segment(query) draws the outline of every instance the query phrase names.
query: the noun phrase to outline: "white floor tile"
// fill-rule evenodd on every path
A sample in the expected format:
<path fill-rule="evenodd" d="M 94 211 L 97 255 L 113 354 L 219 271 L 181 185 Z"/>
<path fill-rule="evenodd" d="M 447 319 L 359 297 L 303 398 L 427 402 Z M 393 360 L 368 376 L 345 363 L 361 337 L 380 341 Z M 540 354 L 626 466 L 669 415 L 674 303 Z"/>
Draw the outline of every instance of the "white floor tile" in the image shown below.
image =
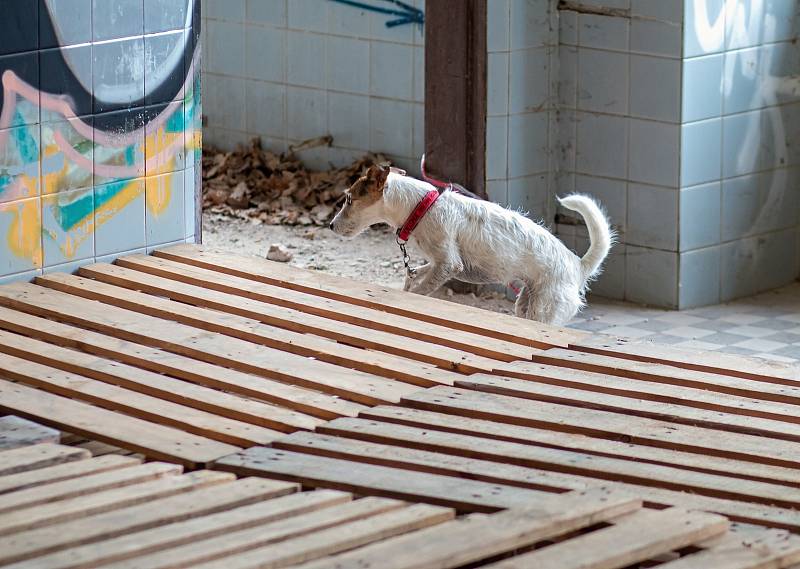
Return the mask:
<path fill-rule="evenodd" d="M 709 351 L 713 351 L 718 350 L 724 346 L 722 345 L 709 342 L 705 342 L 698 340 L 688 340 L 690 341 L 685 341 L 674 344 L 675 347 L 698 350 Z"/>
<path fill-rule="evenodd" d="M 657 321 L 675 325 L 676 327 L 691 326 L 702 322 L 706 322 L 708 319 L 698 317 L 676 312 L 672 312 L 653 318 Z"/>
<path fill-rule="evenodd" d="M 746 326 L 736 326 L 725 331 L 728 333 L 735 334 L 751 338 L 760 338 L 774 334 L 775 334 L 779 331 L 771 329 L 744 325 Z"/>
<path fill-rule="evenodd" d="M 621 337 L 636 338 L 640 338 L 655 334 L 655 332 L 627 326 L 615 326 L 600 331 L 597 333 Z"/>
<path fill-rule="evenodd" d="M 664 334 L 694 340 L 717 333 L 715 331 L 691 327 L 692 326 L 681 326 L 679 327 L 669 329 L 662 332 Z"/>
<path fill-rule="evenodd" d="M 752 350 L 760 352 L 770 352 L 787 346 L 787 344 L 758 338 L 754 338 L 733 344 L 733 346 Z"/>

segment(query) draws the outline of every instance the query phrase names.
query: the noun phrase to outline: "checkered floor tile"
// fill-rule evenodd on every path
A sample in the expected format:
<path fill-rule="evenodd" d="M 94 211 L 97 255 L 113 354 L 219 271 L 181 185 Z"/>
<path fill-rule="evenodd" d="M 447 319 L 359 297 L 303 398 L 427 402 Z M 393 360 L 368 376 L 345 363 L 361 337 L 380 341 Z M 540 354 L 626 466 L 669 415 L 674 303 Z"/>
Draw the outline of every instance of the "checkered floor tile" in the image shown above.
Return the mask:
<path fill-rule="evenodd" d="M 590 299 L 588 307 L 568 325 L 577 329 L 683 347 L 753 356 L 780 362 L 800 363 L 800 282 L 771 292 L 721 305 L 677 312 L 660 310 L 596 298 Z"/>

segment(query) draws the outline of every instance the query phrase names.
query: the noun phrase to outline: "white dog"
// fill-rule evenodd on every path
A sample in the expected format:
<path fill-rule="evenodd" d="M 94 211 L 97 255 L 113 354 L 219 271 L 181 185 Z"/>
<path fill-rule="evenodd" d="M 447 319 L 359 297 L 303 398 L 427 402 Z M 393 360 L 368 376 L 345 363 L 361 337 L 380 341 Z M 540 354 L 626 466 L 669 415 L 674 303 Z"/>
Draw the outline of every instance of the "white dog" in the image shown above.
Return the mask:
<path fill-rule="evenodd" d="M 515 304 L 516 315 L 559 326 L 570 320 L 585 304 L 584 298 L 588 283 L 599 275 L 602 263 L 611 248 L 614 236 L 607 218 L 594 200 L 589 197 L 575 194 L 559 200 L 561 205 L 582 215 L 588 228 L 591 246 L 583 257 L 579 258 L 545 228 L 522 215 L 491 202 L 472 199 L 450 191 L 443 192 L 416 226 L 412 236 L 430 262 L 417 269 L 416 278 L 407 278 L 405 289 L 428 296 L 451 278 L 476 284 L 507 283 L 517 279 L 526 284 Z M 435 188 L 430 184 L 377 166 L 373 166 L 346 191 L 346 201 L 329 226 L 335 233 L 352 238 L 371 225 L 383 222 L 395 228 L 401 228 L 423 198 Z"/>

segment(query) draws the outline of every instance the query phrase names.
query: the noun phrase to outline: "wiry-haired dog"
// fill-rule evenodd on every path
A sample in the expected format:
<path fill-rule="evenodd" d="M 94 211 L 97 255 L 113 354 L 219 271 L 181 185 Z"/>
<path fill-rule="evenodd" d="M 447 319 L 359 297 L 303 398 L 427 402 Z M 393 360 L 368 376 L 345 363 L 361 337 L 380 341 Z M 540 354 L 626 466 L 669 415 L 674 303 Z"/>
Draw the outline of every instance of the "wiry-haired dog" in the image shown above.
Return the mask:
<path fill-rule="evenodd" d="M 568 322 L 583 305 L 588 283 L 599 275 L 602 263 L 612 246 L 613 233 L 606 217 L 596 202 L 588 196 L 574 194 L 559 200 L 561 205 L 582 215 L 588 228 L 591 246 L 583 257 L 579 258 L 545 228 L 519 213 L 490 202 L 472 199 L 448 190 L 441 195 L 414 230 L 413 237 L 429 262 L 418 269 L 415 280 L 407 279 L 405 289 L 428 296 L 451 278 L 476 284 L 507 283 L 517 279 L 526 284 L 516 300 L 515 311 L 518 316 L 558 325 Z M 346 193 L 346 202 L 331 223 L 331 229 L 340 235 L 354 237 L 373 224 L 384 222 L 395 228 L 401 227 L 418 204 L 434 187 L 428 183 L 373 165 Z"/>

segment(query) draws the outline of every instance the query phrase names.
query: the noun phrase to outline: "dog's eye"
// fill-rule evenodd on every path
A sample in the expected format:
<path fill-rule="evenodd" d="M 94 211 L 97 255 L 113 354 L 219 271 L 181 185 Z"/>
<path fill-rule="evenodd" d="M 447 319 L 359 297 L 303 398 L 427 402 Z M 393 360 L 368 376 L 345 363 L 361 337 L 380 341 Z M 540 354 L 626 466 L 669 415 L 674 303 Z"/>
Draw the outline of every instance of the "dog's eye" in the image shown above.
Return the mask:
<path fill-rule="evenodd" d="M 349 194 L 345 194 L 346 199 L 345 202 L 347 205 L 351 205 L 352 203 L 352 196 Z"/>

